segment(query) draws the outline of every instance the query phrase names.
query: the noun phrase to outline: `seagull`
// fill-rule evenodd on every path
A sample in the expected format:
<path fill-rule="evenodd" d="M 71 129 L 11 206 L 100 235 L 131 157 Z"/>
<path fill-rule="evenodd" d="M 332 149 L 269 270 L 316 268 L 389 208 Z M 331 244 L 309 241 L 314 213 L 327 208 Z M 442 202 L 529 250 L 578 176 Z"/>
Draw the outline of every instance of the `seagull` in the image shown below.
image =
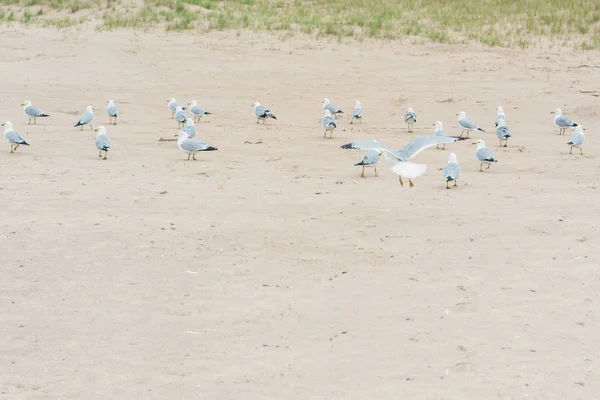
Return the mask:
<path fill-rule="evenodd" d="M 351 124 L 353 124 L 353 120 L 356 119 L 360 120 L 361 125 L 362 124 L 363 112 L 360 101 L 356 100 L 353 112 L 352 119 L 350 123 Z"/>
<path fill-rule="evenodd" d="M 111 146 L 110 140 L 106 133 L 106 130 L 104 126 L 100 126 L 94 131 L 98 132 L 96 139 L 96 146 L 99 151 L 99 156 L 97 157 L 102 157 L 102 151 L 104 151 L 104 160 L 108 159 L 107 158 L 107 153 Z"/>
<path fill-rule="evenodd" d="M 181 131 L 178 135 L 178 147 L 184 152 L 189 154 L 187 160 L 190 160 L 191 155 L 194 161 L 195 159 L 196 161 L 195 154 L 200 151 L 214 151 L 218 150 L 217 148 L 200 141 L 190 139 L 184 131 Z"/>
<path fill-rule="evenodd" d="M 550 113 L 555 115 L 554 116 L 554 122 L 555 126 L 559 128 L 559 135 L 560 135 L 564 134 L 567 129 L 577 127 L 575 126 L 579 126 L 569 118 L 563 115 L 561 109 L 557 108 L 557 109 Z"/>
<path fill-rule="evenodd" d="M 409 107 L 409 108 L 406 109 L 405 118 L 404 116 L 405 121 L 408 125 L 408 132 L 410 133 L 414 132 L 413 125 L 417 120 L 417 118 L 416 114 L 413 109 Z"/>
<path fill-rule="evenodd" d="M 434 131 L 434 136 L 449 137 L 455 138 L 458 140 L 466 140 L 466 138 L 464 138 L 457 136 L 449 136 L 445 131 L 443 128 L 443 125 L 441 121 L 437 121 L 432 125 L 435 126 Z M 445 143 L 443 143 L 443 150 L 445 150 Z M 435 148 L 439 148 L 439 144 L 435 146 L 437 147 Z"/>
<path fill-rule="evenodd" d="M 257 119 L 257 124 L 262 118 L 264 124 L 266 119 L 268 118 L 277 119 L 275 115 L 267 108 L 263 106 L 258 102 L 254 102 L 256 103 L 253 103 L 254 111 L 254 115 Z"/>
<path fill-rule="evenodd" d="M 32 124 L 31 123 L 32 118 L 35 125 L 36 123 L 36 119 L 40 117 L 49 117 L 49 115 L 43 112 L 38 108 L 31 105 L 33 104 L 29 101 L 25 101 L 20 105 L 24 107 L 24 111 L 27 116 L 28 116 L 29 120 L 28 124 Z"/>
<path fill-rule="evenodd" d="M 584 143 L 585 137 L 583 130 L 586 130 L 580 125 L 579 125 L 575 128 L 575 132 L 571 135 L 569 142 L 566 144 L 570 145 L 570 154 L 572 154 L 572 151 L 573 147 L 578 148 L 579 148 L 581 156 L 582 155 L 583 155 L 582 147 Z"/>
<path fill-rule="evenodd" d="M 91 130 L 93 130 L 93 128 L 92 123 L 94 119 L 94 116 L 93 107 L 90 105 L 86 107 L 86 111 L 80 116 L 79 120 L 76 125 L 73 126 L 76 127 L 80 126 L 82 131 L 84 125 L 89 124 Z"/>
<path fill-rule="evenodd" d="M 378 150 L 369 150 L 363 157 L 363 158 L 360 162 L 355 164 L 355 166 L 362 166 L 362 173 L 360 177 L 365 178 L 364 172 L 366 167 L 370 167 L 374 168 L 374 173 L 376 177 L 378 176 L 377 171 L 377 166 L 381 159 L 380 154 Z"/>
<path fill-rule="evenodd" d="M 192 118 L 188 118 L 186 119 L 186 123 L 183 127 L 182 130 L 187 134 L 189 138 L 192 138 L 196 136 L 197 132 L 197 130 L 194 124 L 194 122 Z"/>
<path fill-rule="evenodd" d="M 168 106 L 169 111 L 171 111 L 172 116 L 172 120 L 173 119 L 177 109 L 177 106 L 181 106 L 176 102 L 176 99 L 174 98 L 169 98 L 171 99 L 167 100 Z M 182 106 L 182 109 L 185 110 L 186 108 Z"/>
<path fill-rule="evenodd" d="M 175 115 L 175 119 L 178 123 L 178 128 L 181 128 L 186 121 L 187 119 L 187 117 L 184 110 L 182 106 L 177 106 L 176 109 Z"/>
<path fill-rule="evenodd" d="M 466 131 L 467 135 L 467 138 L 469 138 L 469 132 L 477 130 L 478 131 L 485 132 L 484 130 L 477 125 L 472 121 L 466 118 L 466 114 L 464 111 L 460 111 L 457 115 L 458 116 L 457 121 L 458 125 L 462 128 L 461 137 Z"/>
<path fill-rule="evenodd" d="M 457 158 L 455 153 L 450 153 L 448 163 L 443 171 L 444 177 L 446 181 L 446 189 L 451 189 L 448 185 L 450 181 L 454 181 L 454 187 L 458 186 L 457 185 L 457 181 L 460 176 L 461 172 L 461 168 L 457 162 Z"/>
<path fill-rule="evenodd" d="M 500 119 L 498 121 L 497 119 L 496 136 L 499 138 L 500 142 L 500 146 L 502 146 L 502 142 L 504 139 L 505 143 L 503 147 L 507 147 L 507 142 L 508 140 L 511 136 L 508 128 L 505 121 L 506 120 Z"/>
<path fill-rule="evenodd" d="M 4 126 L 4 137 L 10 144 L 10 153 L 14 153 L 20 145 L 29 146 L 29 145 L 21 136 L 18 132 L 13 129 L 13 124 L 9 121 L 7 121 L 1 125 Z"/>
<path fill-rule="evenodd" d="M 452 143 L 458 140 L 457 138 L 438 136 L 422 136 L 416 138 L 399 150 L 391 150 L 386 146 L 376 141 L 370 140 L 360 140 L 342 145 L 341 148 L 350 149 L 377 150 L 391 166 L 391 170 L 399 176 L 399 182 L 403 187 L 404 183 L 403 178 L 407 178 L 411 189 L 414 185 L 412 180 L 421 175 L 426 171 L 426 165 L 409 162 L 414 157 L 421 152 L 426 149 L 442 143 Z"/>
<path fill-rule="evenodd" d="M 499 120 L 504 120 L 502 121 L 507 122 L 506 116 L 505 114 L 502 106 L 498 106 L 497 109 L 497 113 L 495 121 L 497 127 L 497 124 Z"/>
<path fill-rule="evenodd" d="M 331 115 L 331 111 L 328 109 L 326 109 L 322 120 L 322 125 L 325 130 L 324 137 L 325 139 L 328 131 L 330 132 L 330 139 L 332 138 L 333 132 L 337 127 L 338 121 Z"/>
<path fill-rule="evenodd" d="M 112 123 L 112 119 L 114 118 L 114 125 L 118 124 L 117 123 L 118 111 L 115 105 L 113 100 L 108 100 L 107 105 L 107 113 L 109 117 L 109 123 Z"/>
<path fill-rule="evenodd" d="M 339 109 L 334 105 L 332 104 L 328 98 L 326 98 L 322 101 L 323 105 L 323 111 L 328 110 L 333 114 L 339 114 L 343 113 L 343 111 Z"/>
<path fill-rule="evenodd" d="M 210 115 L 211 113 L 206 111 L 197 105 L 197 101 L 193 100 L 188 103 L 188 104 L 190 108 L 190 112 L 194 118 L 194 122 L 199 122 L 202 116 L 205 115 Z"/>
<path fill-rule="evenodd" d="M 477 145 L 476 150 L 476 157 L 480 162 L 480 171 L 483 171 L 482 167 L 484 163 L 487 163 L 488 165 L 486 169 L 489 169 L 492 162 L 496 163 L 497 161 L 494 156 L 490 149 L 486 148 L 485 143 L 483 140 L 480 139 L 473 142 L 473 145 Z"/>

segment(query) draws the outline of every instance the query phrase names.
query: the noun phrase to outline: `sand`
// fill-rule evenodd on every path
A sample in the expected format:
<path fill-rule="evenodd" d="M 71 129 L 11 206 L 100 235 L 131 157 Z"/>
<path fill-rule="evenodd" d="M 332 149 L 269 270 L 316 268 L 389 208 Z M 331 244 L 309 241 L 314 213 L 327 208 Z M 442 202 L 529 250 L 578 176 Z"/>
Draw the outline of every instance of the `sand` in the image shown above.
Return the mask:
<path fill-rule="evenodd" d="M 266 34 L 172 34 L 124 31 L 101 34 L 90 29 L 60 31 L 3 27 L 1 36 L 3 81 L 0 120 L 10 120 L 31 145 L 11 155 L 6 141 L 0 149 L 2 281 L 0 289 L 0 394 L 7 399 L 590 399 L 600 394 L 598 214 L 599 98 L 579 91 L 599 90 L 600 52 L 489 49 L 478 46 L 412 45 L 395 42 L 338 42 L 297 37 L 282 42 Z M 376 139 L 397 149 L 415 136 L 432 133 L 435 120 L 442 120 L 448 133 L 457 134 L 456 113 L 463 110 L 488 132 L 483 137 L 500 162 L 481 173 L 470 140 L 420 153 L 414 161 L 429 165 L 426 174 L 416 179 L 414 188 L 403 187 L 384 163 L 377 177 L 359 178 L 362 152 L 338 147 L 356 139 Z M 193 163 L 171 142 L 158 142 L 179 132 L 165 102 L 171 96 L 183 103 L 193 99 L 212 114 L 198 123 L 198 136 L 220 151 L 199 154 Z M 558 136 L 549 112 L 558 107 L 588 129 L 584 155 L 569 155 L 568 136 Z M 349 125 L 349 116 L 341 118 L 332 140 L 323 139 L 321 101 L 326 96 L 348 114 L 357 98 L 366 112 L 363 124 Z M 96 108 L 95 126 L 104 125 L 113 143 L 106 162 L 98 158 L 92 130 L 72 127 L 88 104 Z M 497 105 L 503 105 L 513 137 L 508 148 L 500 148 L 493 125 Z M 442 171 L 452 150 L 464 170 L 458 188 L 446 191 Z M 52 116 L 30 127 L 20 105 L 27 99 Z M 256 125 L 251 109 L 255 100 L 272 109 L 279 119 Z M 414 134 L 409 134 L 402 118 L 409 105 L 419 114 Z M 121 112 L 117 126 L 109 126 L 105 105 L 112 98 Z"/>

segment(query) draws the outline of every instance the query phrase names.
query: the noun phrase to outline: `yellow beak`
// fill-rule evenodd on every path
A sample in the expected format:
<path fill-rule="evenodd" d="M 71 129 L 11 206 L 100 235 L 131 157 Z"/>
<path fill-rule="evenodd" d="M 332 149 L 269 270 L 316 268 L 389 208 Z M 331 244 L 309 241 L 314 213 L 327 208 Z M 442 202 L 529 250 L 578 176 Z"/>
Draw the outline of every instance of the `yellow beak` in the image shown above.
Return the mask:
<path fill-rule="evenodd" d="M 554 114 L 556 112 L 553 111 L 551 112 L 550 113 L 550 114 Z"/>
<path fill-rule="evenodd" d="M 22 105 L 21 103 L 21 106 L 25 106 L 24 102 Z"/>
<path fill-rule="evenodd" d="M 476 145 L 476 142 L 473 142 L 472 145 Z"/>
<path fill-rule="evenodd" d="M 94 129 L 95 132 L 98 132 L 98 129 Z"/>
<path fill-rule="evenodd" d="M 456 115 L 457 116 L 459 116 L 458 112 Z"/>
<path fill-rule="evenodd" d="M 5 126 L 4 122 L 1 126 Z"/>
<path fill-rule="evenodd" d="M 431 125 L 433 126 L 437 125 L 435 124 L 435 123 Z"/>

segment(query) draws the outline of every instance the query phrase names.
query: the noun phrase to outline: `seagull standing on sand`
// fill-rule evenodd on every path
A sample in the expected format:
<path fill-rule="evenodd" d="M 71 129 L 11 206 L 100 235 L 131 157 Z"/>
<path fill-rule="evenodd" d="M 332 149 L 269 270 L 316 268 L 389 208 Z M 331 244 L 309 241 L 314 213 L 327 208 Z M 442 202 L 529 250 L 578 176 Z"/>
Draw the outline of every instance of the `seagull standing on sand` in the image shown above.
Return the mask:
<path fill-rule="evenodd" d="M 104 126 L 100 126 L 94 131 L 98 132 L 96 138 L 96 147 L 99 151 L 99 156 L 97 157 L 102 157 L 102 151 L 104 151 L 104 155 L 103 159 L 106 160 L 107 158 L 107 153 L 111 146 L 110 140 L 106 133 L 106 130 Z"/>
<path fill-rule="evenodd" d="M 36 119 L 42 117 L 49 117 L 49 115 L 43 112 L 38 108 L 31 105 L 33 104 L 29 101 L 25 101 L 21 106 L 23 106 L 25 114 L 27 115 L 29 119 L 28 124 L 31 124 L 31 120 L 33 119 L 33 123 L 36 124 Z"/>
<path fill-rule="evenodd" d="M 443 127 L 443 125 L 441 121 L 437 121 L 433 124 L 434 128 L 434 136 L 449 137 L 454 138 L 458 140 L 466 140 L 466 138 L 464 138 L 456 136 L 451 136 L 446 133 Z M 442 143 L 443 145 L 443 150 L 445 150 L 445 144 L 447 143 Z M 435 148 L 439 148 L 439 144 L 437 144 Z"/>
<path fill-rule="evenodd" d="M 94 119 L 94 116 L 93 107 L 90 105 L 86 107 L 86 111 L 81 115 L 77 123 L 77 124 L 73 126 L 76 127 L 80 126 L 82 131 L 84 125 L 89 124 L 90 128 L 90 130 L 94 130 L 93 129 L 92 123 Z"/>
<path fill-rule="evenodd" d="M 263 106 L 258 102 L 254 102 L 253 105 L 254 111 L 254 115 L 257 119 L 257 124 L 261 120 L 263 120 L 263 124 L 264 124 L 266 119 L 268 118 L 277 119 L 275 115 L 267 108 Z"/>
<path fill-rule="evenodd" d="M 507 147 L 507 142 L 511 135 L 507 126 L 505 120 L 499 119 L 498 121 L 497 119 L 496 136 L 499 138 L 500 142 L 500 146 L 502 146 L 502 141 L 504 140 L 505 142 L 503 147 Z"/>
<path fill-rule="evenodd" d="M 109 123 L 112 123 L 112 119 L 114 118 L 114 125 L 118 124 L 117 123 L 118 111 L 115 105 L 113 100 L 108 100 L 107 105 L 107 113 L 109 117 Z"/>
<path fill-rule="evenodd" d="M 194 122 L 199 122 L 202 116 L 206 115 L 210 115 L 211 113 L 206 111 L 197 105 L 197 101 L 193 100 L 188 103 L 190 111 L 190 112 L 194 119 Z"/>
<path fill-rule="evenodd" d="M 461 168 L 457 162 L 457 158 L 455 153 L 450 153 L 448 163 L 444 169 L 443 174 L 446 181 L 446 189 L 450 189 L 449 184 L 450 181 L 454 181 L 454 187 L 458 186 L 457 185 L 457 181 L 460 176 L 461 172 Z"/>
<path fill-rule="evenodd" d="M 554 122 L 555 126 L 559 128 L 559 135 L 564 134 L 567 129 L 579 126 L 569 118 L 563 115 L 561 109 L 557 108 L 557 109 L 550 113 L 554 115 Z"/>
<path fill-rule="evenodd" d="M 584 129 L 581 125 L 577 125 L 579 126 L 576 126 L 575 131 L 571 136 L 569 142 L 566 144 L 570 145 L 570 154 L 572 154 L 572 151 L 573 147 L 578 148 L 579 148 L 581 156 L 582 155 L 583 155 L 582 147 L 584 143 L 585 137 L 585 135 L 583 131 Z"/>
<path fill-rule="evenodd" d="M 169 98 L 171 99 L 167 100 L 169 112 L 170 110 L 172 115 L 172 120 L 177 110 L 177 107 L 180 106 L 176 101 L 176 99 L 174 98 Z M 183 107 L 181 108 L 184 110 L 187 108 Z"/>
<path fill-rule="evenodd" d="M 7 121 L 1 125 L 4 127 L 4 137 L 10 144 L 10 153 L 14 153 L 20 145 L 29 146 L 29 145 L 21 136 L 18 132 L 13 129 L 13 124 L 9 121 Z"/>
<path fill-rule="evenodd" d="M 322 121 L 322 125 L 325 130 L 324 137 L 325 139 L 328 131 L 329 133 L 330 131 L 330 139 L 332 138 L 333 132 L 337 127 L 338 122 L 337 121 L 332 115 L 330 110 L 326 108 Z"/>
<path fill-rule="evenodd" d="M 375 150 L 391 165 L 391 170 L 398 175 L 400 185 L 404 185 L 403 177 L 408 179 L 411 189 L 414 185 L 412 180 L 421 175 L 426 171 L 426 165 L 422 164 L 416 164 L 408 161 L 426 149 L 442 143 L 452 143 L 458 140 L 457 138 L 438 136 L 423 136 L 416 138 L 399 150 L 391 150 L 386 146 L 376 141 L 370 140 L 361 140 L 352 142 L 341 146 L 344 149 L 352 149 Z"/>
<path fill-rule="evenodd" d="M 497 162 L 491 150 L 485 147 L 485 142 L 480 139 L 472 143 L 473 145 L 477 145 L 476 150 L 476 157 L 480 163 L 480 171 L 483 171 L 482 167 L 484 163 L 487 163 L 487 169 L 489 169 L 492 162 L 495 163 Z"/>
<path fill-rule="evenodd" d="M 406 109 L 405 118 L 404 116 L 405 121 L 408 125 L 408 132 L 410 133 L 414 132 L 413 125 L 417 122 L 417 118 L 416 114 L 413 109 L 409 107 L 409 108 Z"/>
<path fill-rule="evenodd" d="M 374 168 L 374 174 L 376 177 L 378 176 L 377 171 L 377 166 L 381 159 L 380 154 L 378 150 L 369 150 L 363 157 L 363 158 L 360 162 L 355 164 L 355 166 L 362 166 L 362 170 L 361 177 L 365 178 L 364 172 L 366 167 Z"/>
<path fill-rule="evenodd" d="M 332 104 L 328 98 L 325 98 L 322 103 L 323 103 L 323 111 L 328 110 L 333 114 L 335 115 L 343 113 L 343 111 L 339 109 L 333 104 Z"/>
<path fill-rule="evenodd" d="M 460 111 L 457 115 L 458 116 L 457 121 L 458 124 L 460 128 L 461 126 L 462 131 L 460 136 L 461 136 L 466 132 L 467 134 L 467 138 L 469 138 L 469 132 L 472 131 L 477 131 L 486 132 L 472 121 L 466 118 L 466 114 L 464 111 Z"/>
<path fill-rule="evenodd" d="M 191 155 L 193 160 L 196 160 L 195 154 L 200 151 L 214 151 L 218 150 L 217 148 L 200 141 L 190 139 L 185 132 L 181 131 L 178 135 L 178 147 L 184 152 L 189 154 L 187 160 L 190 160 Z"/>
<path fill-rule="evenodd" d="M 350 124 L 353 124 L 353 120 L 356 119 L 360 120 L 361 125 L 362 124 L 363 112 L 360 101 L 356 100 L 353 112 L 352 118 Z"/>

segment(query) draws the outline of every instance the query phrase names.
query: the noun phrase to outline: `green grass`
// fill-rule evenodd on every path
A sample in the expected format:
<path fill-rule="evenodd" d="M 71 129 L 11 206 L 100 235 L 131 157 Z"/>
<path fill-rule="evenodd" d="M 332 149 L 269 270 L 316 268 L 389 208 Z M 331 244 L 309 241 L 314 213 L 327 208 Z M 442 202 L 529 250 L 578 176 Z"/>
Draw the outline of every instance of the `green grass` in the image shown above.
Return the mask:
<path fill-rule="evenodd" d="M 298 33 L 322 37 L 335 37 L 341 41 L 345 38 L 363 39 L 367 38 L 384 39 L 424 38 L 438 43 L 462 43 L 477 42 L 492 46 L 527 48 L 540 42 L 571 43 L 582 49 L 600 49 L 600 0 L 380 0 L 197 0 L 145 0 L 141 6 L 130 8 L 116 4 L 117 11 L 104 11 L 99 29 L 138 28 L 158 28 L 170 30 L 224 31 L 262 30 L 283 32 L 285 37 Z M 84 9 L 103 9 L 106 0 L 0 0 L 0 10 L 17 6 L 24 8 L 44 6 L 50 9 L 77 11 Z M 37 19 L 20 12 L 14 19 L 29 22 Z"/>

